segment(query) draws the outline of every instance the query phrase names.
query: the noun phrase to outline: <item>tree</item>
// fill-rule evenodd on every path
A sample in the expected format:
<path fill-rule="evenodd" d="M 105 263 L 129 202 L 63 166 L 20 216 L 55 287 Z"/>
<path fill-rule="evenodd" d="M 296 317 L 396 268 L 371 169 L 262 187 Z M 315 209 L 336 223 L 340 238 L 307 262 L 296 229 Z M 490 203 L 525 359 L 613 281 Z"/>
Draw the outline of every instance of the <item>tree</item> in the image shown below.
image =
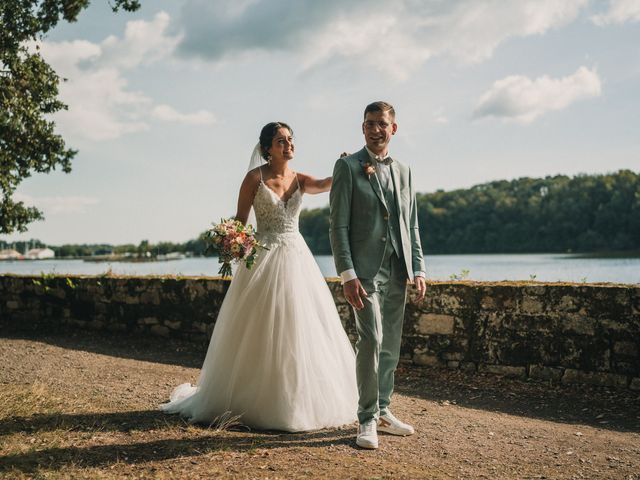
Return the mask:
<path fill-rule="evenodd" d="M 148 240 L 144 239 L 146 240 L 142 240 L 137 248 L 137 252 L 139 256 L 144 256 L 149 253 L 151 246 Z"/>
<path fill-rule="evenodd" d="M 300 231 L 312 252 L 316 254 L 331 254 L 329 235 L 329 207 L 310 210 L 303 210 L 300 215 Z"/>
<path fill-rule="evenodd" d="M 89 5 L 89 0 L 1 0 L 0 6 L 0 234 L 26 231 L 29 223 L 43 218 L 42 213 L 36 208 L 14 200 L 13 195 L 20 182 L 34 173 L 48 173 L 57 168 L 67 173 L 71 171 L 71 162 L 77 151 L 67 147 L 63 138 L 55 132 L 55 124 L 49 116 L 68 107 L 58 99 L 59 76 L 44 60 L 36 47 L 30 47 L 45 36 L 61 20 L 76 22 L 79 13 Z M 119 10 L 134 11 L 140 7 L 139 0 L 112 0 L 111 6 L 114 12 Z"/>
<path fill-rule="evenodd" d="M 469 188 L 446 192 L 441 190 L 431 193 L 417 195 L 420 238 L 425 253 L 508 253 L 640 251 L 640 174 L 629 170 L 621 170 L 615 173 L 600 175 L 579 175 L 572 178 L 560 175 L 551 177 L 494 181 Z M 317 254 L 329 254 L 328 224 L 329 208 L 302 211 L 300 217 L 300 229 L 311 250 Z"/>

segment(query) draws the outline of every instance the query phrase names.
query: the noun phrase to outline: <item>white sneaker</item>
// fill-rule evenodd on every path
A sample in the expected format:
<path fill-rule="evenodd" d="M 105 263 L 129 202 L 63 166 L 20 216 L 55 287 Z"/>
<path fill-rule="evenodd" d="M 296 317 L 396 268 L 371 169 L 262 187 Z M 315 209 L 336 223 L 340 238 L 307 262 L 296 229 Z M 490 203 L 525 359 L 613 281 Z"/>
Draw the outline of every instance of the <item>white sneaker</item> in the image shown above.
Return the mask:
<path fill-rule="evenodd" d="M 378 449 L 378 438 L 376 428 L 376 422 L 374 418 L 362 424 L 359 425 L 358 434 L 356 439 L 356 443 L 359 447 L 367 449 Z"/>
<path fill-rule="evenodd" d="M 389 412 L 383 416 L 382 414 L 378 420 L 377 430 L 380 431 L 395 435 L 406 436 L 414 434 L 415 430 L 412 426 L 402 422 L 396 418 Z"/>

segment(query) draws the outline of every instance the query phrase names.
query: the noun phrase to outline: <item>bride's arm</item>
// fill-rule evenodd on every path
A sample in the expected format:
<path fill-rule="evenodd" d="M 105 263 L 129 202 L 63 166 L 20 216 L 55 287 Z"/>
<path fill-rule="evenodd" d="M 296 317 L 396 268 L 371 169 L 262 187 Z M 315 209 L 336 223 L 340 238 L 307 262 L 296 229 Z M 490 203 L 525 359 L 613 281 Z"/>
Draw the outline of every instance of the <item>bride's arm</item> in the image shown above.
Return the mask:
<path fill-rule="evenodd" d="M 332 181 L 333 177 L 327 177 L 323 179 L 317 179 L 308 175 L 302 174 L 298 174 L 301 182 L 302 188 L 304 193 L 314 194 L 326 192 L 330 190 L 332 185 Z M 344 151 L 339 157 L 342 158 L 350 154 Z"/>
<path fill-rule="evenodd" d="M 248 172 L 241 185 L 238 200 L 235 218 L 244 224 L 246 224 L 258 185 L 260 177 L 259 172 L 255 169 Z"/>
<path fill-rule="evenodd" d="M 321 179 L 317 179 L 311 176 L 303 174 L 299 174 L 299 179 L 304 193 L 311 194 L 316 194 L 326 192 L 330 190 L 332 183 L 332 178 L 331 176 Z"/>

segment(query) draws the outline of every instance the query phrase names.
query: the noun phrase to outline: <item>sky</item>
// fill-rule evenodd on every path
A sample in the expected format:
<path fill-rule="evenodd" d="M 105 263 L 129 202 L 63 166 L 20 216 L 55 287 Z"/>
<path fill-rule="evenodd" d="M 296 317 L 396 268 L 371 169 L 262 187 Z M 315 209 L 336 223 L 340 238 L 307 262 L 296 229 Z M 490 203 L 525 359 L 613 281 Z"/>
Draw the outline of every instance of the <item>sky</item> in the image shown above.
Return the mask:
<path fill-rule="evenodd" d="M 640 170 L 640 0 L 227 0 L 143 0 L 140 11 L 112 13 L 107 0 L 93 0 L 75 24 L 61 22 L 41 43 L 42 55 L 66 81 L 60 87 L 60 97 L 70 107 L 53 118 L 69 146 L 78 150 L 71 173 L 36 174 L 22 183 L 14 197 L 42 209 L 47 219 L 31 224 L 27 233 L 0 237 L 6 241 L 36 238 L 51 246 L 67 243 L 138 243 L 143 240 L 182 242 L 195 238 L 212 223 L 235 213 L 238 191 L 263 124 L 282 120 L 292 125 L 297 147 L 292 169 L 319 177 L 329 176 L 341 151 L 355 152 L 364 146 L 361 125 L 364 106 L 375 100 L 386 100 L 396 107 L 398 130 L 390 145 L 390 155 L 410 165 L 416 190 L 423 193 L 469 187 L 494 180 L 554 175 L 599 174 L 625 169 Z M 306 208 L 325 207 L 328 193 L 304 197 Z"/>

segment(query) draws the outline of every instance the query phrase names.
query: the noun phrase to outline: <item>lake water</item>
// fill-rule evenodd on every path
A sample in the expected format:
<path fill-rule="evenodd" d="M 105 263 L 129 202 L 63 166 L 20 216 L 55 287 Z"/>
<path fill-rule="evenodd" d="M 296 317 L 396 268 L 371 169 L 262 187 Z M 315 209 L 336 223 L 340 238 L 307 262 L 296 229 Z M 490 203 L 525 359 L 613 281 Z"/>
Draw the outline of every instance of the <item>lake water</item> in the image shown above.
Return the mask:
<path fill-rule="evenodd" d="M 522 280 L 588 282 L 586 283 L 607 282 L 640 284 L 640 258 L 585 258 L 574 255 L 558 254 L 494 254 L 492 255 L 447 255 L 427 256 L 425 260 L 427 267 L 427 278 L 434 280 L 450 280 L 454 276 L 465 279 L 481 281 Z M 136 263 L 114 262 L 87 262 L 76 260 L 0 261 L 0 273 L 33 274 L 45 273 L 95 275 L 103 274 L 110 270 L 114 274 L 137 275 L 177 275 L 184 276 L 217 275 L 219 265 L 216 258 L 185 258 L 185 259 L 161 262 Z M 315 256 L 321 270 L 325 276 L 337 276 L 331 255 Z"/>

